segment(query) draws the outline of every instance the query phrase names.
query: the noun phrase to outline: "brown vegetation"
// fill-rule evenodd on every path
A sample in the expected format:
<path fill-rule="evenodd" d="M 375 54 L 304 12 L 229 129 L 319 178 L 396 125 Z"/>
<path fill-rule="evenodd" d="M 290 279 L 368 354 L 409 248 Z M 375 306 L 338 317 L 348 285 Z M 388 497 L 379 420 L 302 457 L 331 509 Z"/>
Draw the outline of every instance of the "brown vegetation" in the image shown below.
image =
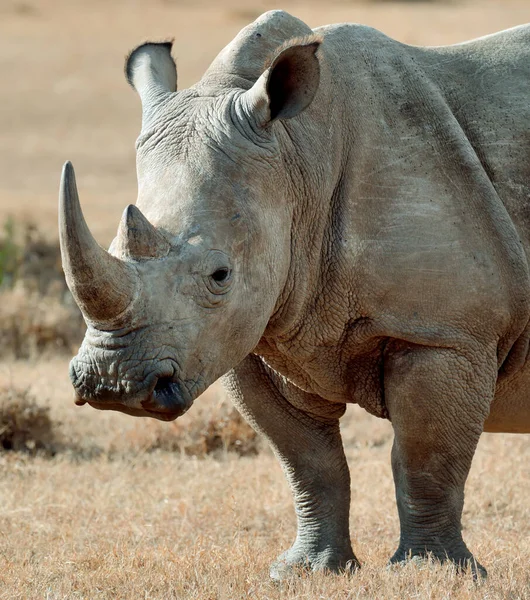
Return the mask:
<path fill-rule="evenodd" d="M 168 424 L 156 421 L 142 422 L 131 431 L 126 434 L 125 439 L 131 444 L 131 450 L 147 452 L 158 450 L 173 452 L 180 452 L 187 456 L 202 457 L 209 455 L 221 456 L 228 452 L 234 453 L 240 456 L 256 456 L 261 448 L 260 439 L 229 402 L 220 392 L 216 391 L 214 395 L 205 407 L 200 405 L 194 409 L 193 418 L 185 422 L 181 419 Z"/>
<path fill-rule="evenodd" d="M 56 430 L 49 416 L 49 407 L 38 405 L 34 398 L 27 389 L 17 389 L 11 386 L 0 386 L 0 447 L 5 451 L 16 451 L 34 454 L 38 452 L 49 454 L 55 453 L 55 444 L 57 440 Z"/>
<path fill-rule="evenodd" d="M 59 246 L 56 240 L 50 241 L 34 226 L 28 223 L 16 223 L 11 220 L 6 220 L 0 239 L 0 345 L 0 358 L 29 358 L 46 354 L 66 353 L 71 354 L 80 343 L 85 329 L 81 315 L 66 286 L 62 272 Z"/>
<path fill-rule="evenodd" d="M 265 0 L 184 3 L 170 0 L 141 3 L 125 0 L 0 2 L 0 73 L 6 85 L 0 87 L 0 227 L 0 265 L 0 446 L 0 600 L 33 599 L 282 599 L 495 599 L 528 600 L 530 596 L 530 436 L 484 435 L 468 481 L 464 523 L 466 540 L 491 573 L 488 581 L 477 586 L 469 576 L 458 576 L 450 567 L 424 563 L 387 571 L 385 563 L 398 543 L 398 524 L 390 465 L 391 425 L 351 406 L 343 421 L 344 442 L 352 474 L 352 536 L 364 568 L 353 577 L 314 575 L 277 586 L 268 581 L 268 564 L 295 538 L 295 522 L 289 490 L 275 458 L 228 404 L 216 384 L 180 420 L 169 424 L 73 406 L 67 359 L 82 337 L 84 326 L 63 282 L 56 236 L 57 185 L 61 163 L 69 157 L 77 167 L 82 202 L 90 225 L 100 242 L 109 243 L 125 205 L 135 199 L 134 140 L 139 128 L 139 103 L 121 75 L 123 54 L 142 39 L 174 36 L 181 88 L 197 80 L 213 56 L 244 24 L 266 10 L 281 5 Z M 281 7 L 315 25 L 345 20 L 368 23 L 405 42 L 415 44 L 452 43 L 530 20 L 529 0 L 445 2 L 306 1 L 286 0 Z"/>
<path fill-rule="evenodd" d="M 0 450 L 52 456 L 62 452 L 73 458 L 90 458 L 104 454 L 111 458 L 136 455 L 159 451 L 179 453 L 186 456 L 201 458 L 210 455 L 219 458 L 230 452 L 240 456 L 256 456 L 262 447 L 259 438 L 219 391 L 203 399 L 195 410 L 193 417 L 167 424 L 155 420 L 137 421 L 120 437 L 100 446 L 99 439 L 81 440 L 66 429 L 61 421 L 51 418 L 49 406 L 39 404 L 30 390 L 18 388 L 9 383 L 0 384 Z"/>

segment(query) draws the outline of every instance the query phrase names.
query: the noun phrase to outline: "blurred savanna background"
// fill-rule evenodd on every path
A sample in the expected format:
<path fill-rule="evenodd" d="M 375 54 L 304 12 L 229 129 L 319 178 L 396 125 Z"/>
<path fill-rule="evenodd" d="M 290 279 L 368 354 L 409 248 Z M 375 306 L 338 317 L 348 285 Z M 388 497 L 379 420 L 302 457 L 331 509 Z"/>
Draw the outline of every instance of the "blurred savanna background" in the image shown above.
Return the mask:
<path fill-rule="evenodd" d="M 140 102 L 123 77 L 123 55 L 142 40 L 174 38 L 180 89 L 196 82 L 215 55 L 239 30 L 267 9 L 282 8 L 315 26 L 342 21 L 366 23 L 405 43 L 423 45 L 451 44 L 530 21 L 530 0 L 433 0 L 429 1 L 333 0 L 151 0 L 0 0 L 0 599 L 67 598 L 105 599 L 368 598 L 489 598 L 530 599 L 530 436 L 483 435 L 469 479 L 464 517 L 465 538 L 491 574 L 487 582 L 476 586 L 469 576 L 457 576 L 450 567 L 427 563 L 390 571 L 384 566 L 397 544 L 399 532 L 390 467 L 391 426 L 350 406 L 342 424 L 352 476 L 351 536 L 364 569 L 354 576 L 304 576 L 278 587 L 268 581 L 268 564 L 294 540 L 295 522 L 290 493 L 274 457 L 230 407 L 219 387 L 213 385 L 184 418 L 168 424 L 74 406 L 67 364 L 82 338 L 84 326 L 62 278 L 57 240 L 57 198 L 60 169 L 67 158 L 75 165 L 84 213 L 96 238 L 105 246 L 112 239 L 124 207 L 136 199 L 134 142 L 140 128 Z"/>

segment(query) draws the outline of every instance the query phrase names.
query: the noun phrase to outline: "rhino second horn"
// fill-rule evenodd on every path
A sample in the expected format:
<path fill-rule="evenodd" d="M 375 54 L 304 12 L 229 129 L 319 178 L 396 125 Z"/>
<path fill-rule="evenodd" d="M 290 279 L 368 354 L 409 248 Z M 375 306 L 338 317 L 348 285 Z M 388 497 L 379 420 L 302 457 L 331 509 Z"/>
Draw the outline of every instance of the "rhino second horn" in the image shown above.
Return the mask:
<path fill-rule="evenodd" d="M 163 236 L 147 219 L 137 207 L 133 205 L 128 205 L 124 212 L 119 226 L 115 249 L 116 254 L 119 258 L 136 260 L 161 258 L 167 255 L 170 249 L 170 244 Z"/>
<path fill-rule="evenodd" d="M 68 161 L 63 168 L 61 180 L 59 200 L 59 230 L 62 262 L 67 284 L 84 316 L 91 321 L 108 321 L 114 319 L 130 305 L 135 295 L 136 277 L 131 266 L 112 256 L 97 243 L 90 232 L 82 212 L 77 191 L 73 166 Z"/>

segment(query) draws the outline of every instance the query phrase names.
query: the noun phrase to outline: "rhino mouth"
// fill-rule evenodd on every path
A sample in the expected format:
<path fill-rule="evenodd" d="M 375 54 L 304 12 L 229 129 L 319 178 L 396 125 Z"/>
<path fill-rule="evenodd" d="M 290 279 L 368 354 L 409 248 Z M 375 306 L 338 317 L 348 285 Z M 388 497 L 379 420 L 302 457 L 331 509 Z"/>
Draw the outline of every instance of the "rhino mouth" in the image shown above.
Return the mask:
<path fill-rule="evenodd" d="M 131 399 L 117 397 L 115 393 L 100 393 L 95 397 L 84 397 L 76 394 L 75 405 L 82 406 L 88 403 L 92 407 L 99 410 L 111 410 L 121 412 L 128 415 L 138 417 L 149 417 L 164 421 L 171 421 L 183 415 L 193 405 L 193 398 L 182 385 L 168 377 L 160 377 L 146 398 L 137 402 L 135 406 L 131 406 Z"/>
<path fill-rule="evenodd" d="M 93 408 L 100 410 L 111 410 L 124 413 L 130 416 L 139 417 L 149 417 L 164 421 L 173 421 L 183 414 L 178 412 L 163 412 L 159 410 L 153 410 L 142 408 L 143 409 L 134 408 L 118 403 L 107 403 L 92 401 L 85 401 Z"/>

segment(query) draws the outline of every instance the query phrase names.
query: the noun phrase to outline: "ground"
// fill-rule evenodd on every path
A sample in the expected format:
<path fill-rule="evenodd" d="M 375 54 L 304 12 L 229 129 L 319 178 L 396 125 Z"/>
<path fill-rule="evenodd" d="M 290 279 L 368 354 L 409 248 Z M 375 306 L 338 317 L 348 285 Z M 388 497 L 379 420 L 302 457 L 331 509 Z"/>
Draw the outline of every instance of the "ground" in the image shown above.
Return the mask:
<path fill-rule="evenodd" d="M 352 477 L 352 535 L 363 569 L 353 577 L 302 577 L 280 587 L 268 582 L 268 564 L 294 540 L 295 524 L 290 495 L 277 462 L 265 449 L 256 457 L 223 452 L 203 457 L 153 449 L 152 439 L 162 431 L 179 436 L 201 410 L 214 410 L 221 394 L 216 387 L 176 426 L 73 407 L 66 356 L 0 363 L 0 384 L 30 389 L 60 427 L 66 446 L 78 448 L 48 457 L 5 452 L 0 455 L 0 600 L 44 598 L 181 599 L 451 598 L 530 599 L 530 436 L 483 435 L 467 485 L 463 536 L 491 575 L 479 588 L 469 576 L 459 577 L 448 567 L 415 564 L 396 571 L 386 569 L 386 562 L 398 543 L 398 522 L 390 468 L 391 426 L 351 406 L 342 425 Z M 314 26 L 344 20 L 370 24 L 406 43 L 433 45 L 458 42 L 530 20 L 529 0 L 449 2 L 306 1 L 224 0 L 220 2 L 161 0 L 145 3 L 128 0 L 51 0 L 47 2 L 2 0 L 0 12 L 0 225 L 10 215 L 35 222 L 51 239 L 56 238 L 56 203 L 61 163 L 70 158 L 76 167 L 81 198 L 90 225 L 101 243 L 109 243 L 124 207 L 135 199 L 134 142 L 139 130 L 140 108 L 137 96 L 128 88 L 122 75 L 123 55 L 141 40 L 174 37 L 180 88 L 195 82 L 221 47 L 243 26 L 266 9 L 282 7 Z"/>

